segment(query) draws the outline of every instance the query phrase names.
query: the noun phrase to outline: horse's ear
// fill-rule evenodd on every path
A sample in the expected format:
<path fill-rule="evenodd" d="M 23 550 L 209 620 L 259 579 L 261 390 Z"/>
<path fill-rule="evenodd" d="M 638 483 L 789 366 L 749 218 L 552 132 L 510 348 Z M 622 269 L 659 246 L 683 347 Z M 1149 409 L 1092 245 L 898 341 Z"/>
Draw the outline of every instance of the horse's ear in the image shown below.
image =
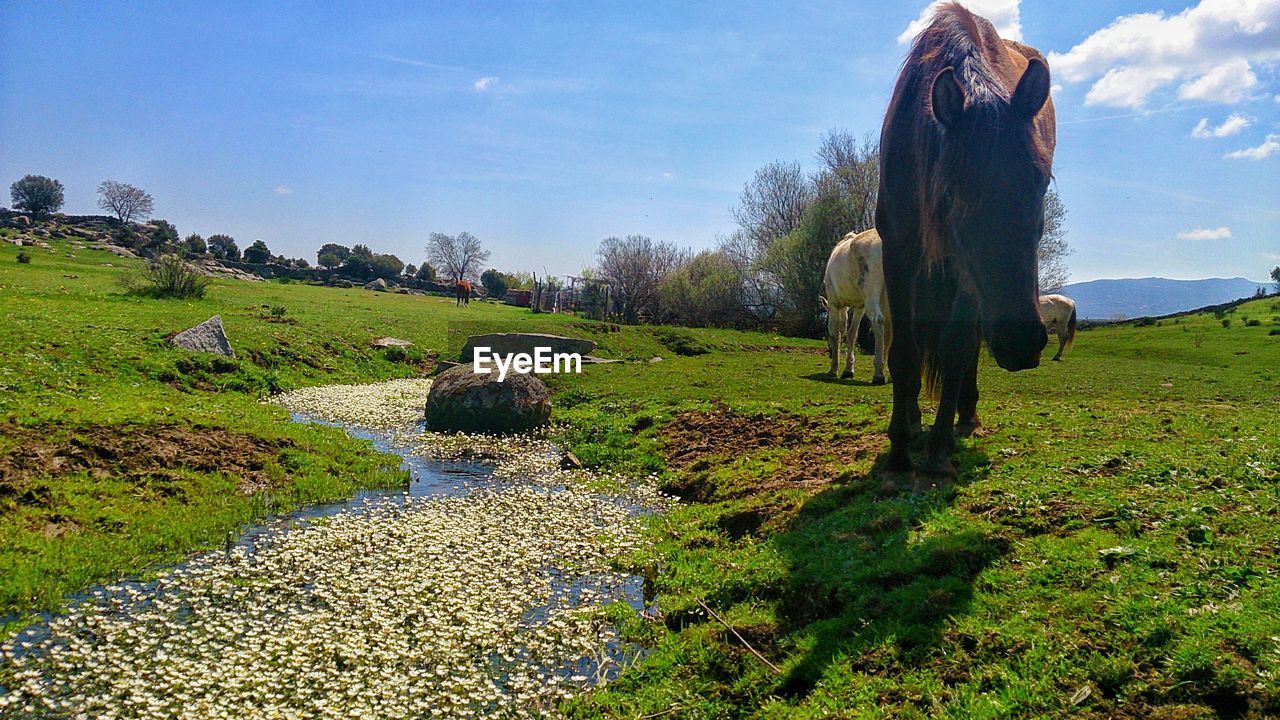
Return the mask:
<path fill-rule="evenodd" d="M 1028 121 L 1035 117 L 1048 99 L 1051 85 L 1049 69 L 1046 63 L 1038 58 L 1030 58 L 1026 69 L 1019 81 L 1010 101 L 1013 111 L 1021 118 Z"/>
<path fill-rule="evenodd" d="M 931 89 L 931 111 L 935 119 L 945 127 L 950 128 L 959 122 L 964 110 L 965 100 L 964 92 L 952 68 L 948 67 L 943 69 L 934 77 Z"/>

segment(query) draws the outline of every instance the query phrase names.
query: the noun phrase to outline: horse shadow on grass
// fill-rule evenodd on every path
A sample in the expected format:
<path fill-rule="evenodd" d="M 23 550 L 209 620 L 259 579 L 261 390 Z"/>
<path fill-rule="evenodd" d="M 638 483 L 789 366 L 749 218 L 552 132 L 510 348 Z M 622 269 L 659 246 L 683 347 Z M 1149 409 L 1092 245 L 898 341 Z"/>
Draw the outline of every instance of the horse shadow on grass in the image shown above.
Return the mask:
<path fill-rule="evenodd" d="M 826 372 L 820 372 L 799 376 L 803 379 L 820 382 L 828 384 L 844 386 L 858 387 L 862 386 L 869 387 L 875 386 L 873 382 L 852 377 L 845 377 L 833 376 Z"/>
<path fill-rule="evenodd" d="M 974 530 L 953 531 L 942 517 L 956 497 L 958 487 L 984 476 L 989 465 L 984 453 L 963 445 L 954 458 L 961 475 L 956 482 L 920 493 L 910 492 L 910 480 L 894 482 L 884 470 L 887 455 L 879 457 L 869 472 L 842 476 L 830 487 L 808 500 L 786 530 L 773 539 L 791 565 L 780 605 L 780 633 L 799 638 L 800 660 L 788 664 L 778 689 L 786 696 L 807 696 L 837 657 L 849 665 L 849 672 L 896 678 L 925 663 L 946 662 L 941 650 L 948 618 L 968 612 L 978 574 L 1009 550 L 1008 541 Z M 941 675 L 963 673 L 964 669 L 951 668 Z"/>

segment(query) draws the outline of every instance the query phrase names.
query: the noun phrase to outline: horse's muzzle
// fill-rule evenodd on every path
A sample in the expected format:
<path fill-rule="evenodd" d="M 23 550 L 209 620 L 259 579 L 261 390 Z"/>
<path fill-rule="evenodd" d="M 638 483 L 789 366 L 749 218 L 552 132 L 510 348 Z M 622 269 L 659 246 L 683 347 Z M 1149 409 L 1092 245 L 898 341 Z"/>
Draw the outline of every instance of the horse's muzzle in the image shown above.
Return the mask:
<path fill-rule="evenodd" d="M 1036 321 L 1029 323 L 996 323 L 988 343 L 992 354 L 999 366 L 1005 370 L 1014 371 L 1034 368 L 1039 365 L 1041 353 L 1047 343 L 1048 335 L 1042 323 Z"/>

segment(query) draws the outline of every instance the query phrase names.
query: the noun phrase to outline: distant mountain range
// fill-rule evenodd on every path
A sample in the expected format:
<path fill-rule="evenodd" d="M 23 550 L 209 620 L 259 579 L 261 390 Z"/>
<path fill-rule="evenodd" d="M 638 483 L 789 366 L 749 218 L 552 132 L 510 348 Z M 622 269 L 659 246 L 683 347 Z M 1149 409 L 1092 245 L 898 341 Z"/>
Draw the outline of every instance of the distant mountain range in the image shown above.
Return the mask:
<path fill-rule="evenodd" d="M 1104 279 L 1066 285 L 1060 292 L 1076 301 L 1078 317 L 1082 319 L 1103 320 L 1165 315 L 1253 296 L 1259 286 L 1270 292 L 1275 291 L 1271 283 L 1250 280 L 1243 277 L 1181 280 L 1151 277 L 1145 278 Z"/>

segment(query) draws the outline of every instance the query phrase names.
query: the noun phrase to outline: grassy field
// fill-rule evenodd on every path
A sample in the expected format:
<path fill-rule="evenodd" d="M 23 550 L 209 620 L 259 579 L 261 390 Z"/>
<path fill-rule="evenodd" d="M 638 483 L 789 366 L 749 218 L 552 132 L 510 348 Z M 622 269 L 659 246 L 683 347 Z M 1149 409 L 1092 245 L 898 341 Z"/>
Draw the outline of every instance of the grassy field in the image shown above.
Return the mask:
<path fill-rule="evenodd" d="M 983 432 L 962 444 L 955 486 L 914 496 L 879 476 L 891 389 L 870 386 L 870 358 L 861 357 L 854 381 L 829 382 L 821 343 L 749 333 L 621 327 L 478 302 L 465 310 L 444 299 L 274 283 L 216 282 L 204 301 L 156 301 L 126 295 L 116 283 L 126 261 L 59 243 L 19 266 L 15 248 L 0 244 L 0 447 L 8 456 L 0 499 L 0 567 L 0 614 L 56 608 L 66 594 L 124 573 L 141 572 L 222 541 L 242 523 L 272 509 L 404 480 L 394 463 L 332 429 L 292 425 L 261 397 L 277 389 L 415 375 L 430 367 L 430 350 L 450 353 L 467 333 L 489 330 L 546 330 L 594 338 L 604 356 L 661 361 L 599 366 L 552 383 L 565 441 L 589 464 L 662 473 L 667 488 L 687 501 L 652 523 L 654 550 L 626 560 L 658 594 L 659 617 L 645 619 L 619 608 L 618 620 L 653 651 L 614 684 L 567 707 L 581 717 L 1008 717 L 1012 716 L 1263 717 L 1280 714 L 1280 333 L 1280 303 L 1264 298 L 1227 313 L 1083 331 L 1065 361 L 1012 375 L 985 361 L 981 370 Z M 216 361 L 171 348 L 168 335 L 220 313 L 240 358 Z M 179 468 L 162 452 L 139 454 L 127 438 L 146 438 L 148 446 L 184 443 L 234 464 Z M 408 355 L 369 347 L 382 334 L 414 341 Z"/>

